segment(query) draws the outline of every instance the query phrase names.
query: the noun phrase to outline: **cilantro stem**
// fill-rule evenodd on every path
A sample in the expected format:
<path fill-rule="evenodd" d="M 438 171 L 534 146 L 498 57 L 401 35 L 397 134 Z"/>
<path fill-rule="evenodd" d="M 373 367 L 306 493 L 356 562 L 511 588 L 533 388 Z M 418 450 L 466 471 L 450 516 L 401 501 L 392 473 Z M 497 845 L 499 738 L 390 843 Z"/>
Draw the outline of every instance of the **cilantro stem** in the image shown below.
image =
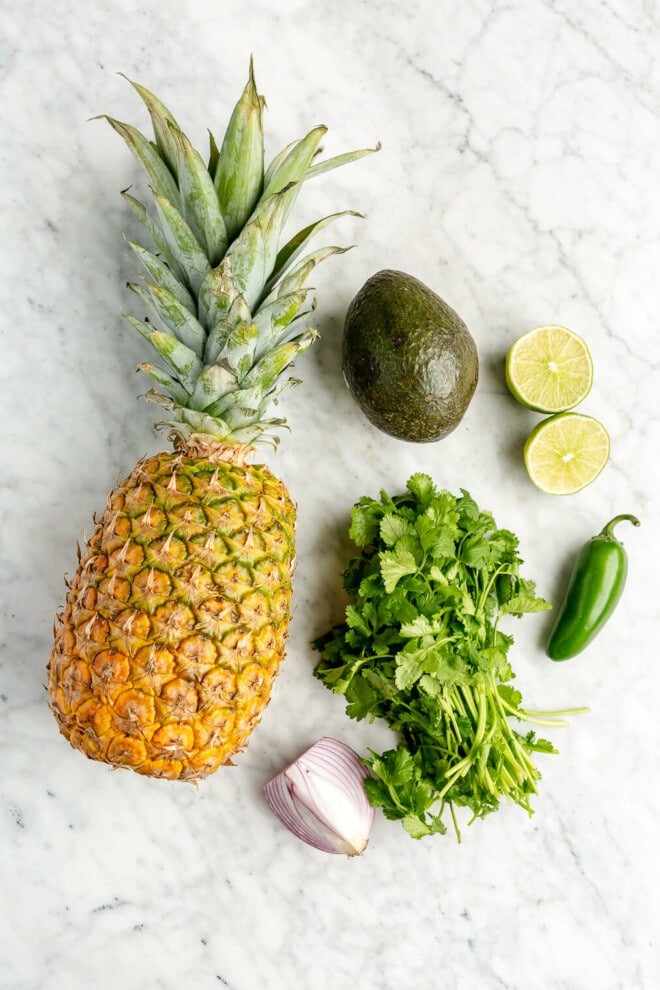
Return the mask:
<path fill-rule="evenodd" d="M 480 596 L 477 608 L 477 613 L 481 612 L 496 580 L 499 575 L 506 572 L 510 567 L 509 563 L 501 565 L 495 570 L 486 584 Z"/>
<path fill-rule="evenodd" d="M 474 748 L 480 746 L 483 740 L 486 723 L 487 713 L 487 707 L 485 693 L 484 689 L 482 685 L 477 685 L 477 698 L 478 718 L 475 736 Z"/>
<path fill-rule="evenodd" d="M 460 844 L 462 840 L 461 832 L 460 831 L 457 820 L 453 802 L 448 802 L 453 825 L 458 843 Z"/>
<path fill-rule="evenodd" d="M 558 717 L 566 715 L 572 715 L 588 713 L 592 710 L 588 706 L 568 709 L 558 710 L 547 710 L 541 711 L 519 708 L 516 711 L 525 716 L 525 721 L 532 721 L 532 716 L 537 716 Z M 547 724 L 567 725 L 568 723 L 561 721 L 556 723 L 548 722 Z"/>
<path fill-rule="evenodd" d="M 493 781 L 488 770 L 486 763 L 484 761 L 484 765 L 482 769 L 483 777 L 487 787 L 491 794 L 496 797 L 497 796 L 497 792 Z"/>
<path fill-rule="evenodd" d="M 455 694 L 455 692 L 448 692 L 445 688 L 439 700 L 447 720 L 447 731 L 452 730 L 458 745 L 462 742 L 462 735 L 456 717 L 456 705 L 450 700 Z"/>
<path fill-rule="evenodd" d="M 572 709 L 540 711 L 525 709 L 512 705 L 499 695 L 499 700 L 502 707 L 513 716 L 518 718 L 522 721 L 549 727 L 565 727 L 569 724 L 559 716 L 587 713 L 590 709 L 586 707 Z"/>
<path fill-rule="evenodd" d="M 356 662 L 355 666 L 357 667 L 360 666 L 366 662 L 384 660 L 394 660 L 395 658 L 393 654 L 372 654 L 374 655 L 364 656 L 360 657 Z"/>
<path fill-rule="evenodd" d="M 476 704 L 475 706 L 473 695 L 471 690 L 465 686 L 461 686 L 459 689 L 462 698 L 473 719 L 476 721 L 478 717 L 478 712 Z"/>

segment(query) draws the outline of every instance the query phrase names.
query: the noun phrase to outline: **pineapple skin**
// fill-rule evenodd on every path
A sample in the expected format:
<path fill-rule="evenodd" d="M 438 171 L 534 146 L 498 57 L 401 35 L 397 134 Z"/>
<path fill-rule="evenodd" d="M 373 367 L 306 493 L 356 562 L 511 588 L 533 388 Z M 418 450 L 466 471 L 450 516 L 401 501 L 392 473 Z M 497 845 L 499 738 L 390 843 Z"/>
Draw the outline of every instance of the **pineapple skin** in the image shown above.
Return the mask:
<path fill-rule="evenodd" d="M 267 467 L 244 462 L 245 448 L 190 442 L 173 451 L 143 458 L 111 494 L 80 559 L 62 611 L 57 617 L 53 650 L 48 665 L 50 704 L 62 734 L 87 757 L 154 777 L 195 781 L 214 772 L 244 747 L 269 700 L 273 682 L 284 656 L 290 612 L 295 545 L 295 508 L 285 486 Z"/>

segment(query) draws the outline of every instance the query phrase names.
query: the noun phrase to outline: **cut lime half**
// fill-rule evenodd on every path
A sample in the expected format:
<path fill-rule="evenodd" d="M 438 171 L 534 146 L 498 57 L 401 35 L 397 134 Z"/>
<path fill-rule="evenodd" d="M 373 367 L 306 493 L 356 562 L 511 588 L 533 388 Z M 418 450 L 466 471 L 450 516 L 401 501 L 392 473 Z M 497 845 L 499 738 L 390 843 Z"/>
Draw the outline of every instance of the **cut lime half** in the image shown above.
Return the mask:
<path fill-rule="evenodd" d="M 598 420 L 586 415 L 568 412 L 556 415 L 544 420 L 536 426 L 525 443 L 523 457 L 530 479 L 541 490 L 549 494 L 560 495 L 574 494 L 594 481 L 604 468 L 610 453 L 610 438 L 605 428 Z"/>
<path fill-rule="evenodd" d="M 509 390 L 519 403 L 533 410 L 548 413 L 558 413 L 572 408 L 582 401 L 590 391 L 593 377 L 593 365 L 588 346 L 578 335 L 563 326 L 547 325 L 530 330 L 515 341 L 509 350 L 506 360 L 506 379 Z"/>

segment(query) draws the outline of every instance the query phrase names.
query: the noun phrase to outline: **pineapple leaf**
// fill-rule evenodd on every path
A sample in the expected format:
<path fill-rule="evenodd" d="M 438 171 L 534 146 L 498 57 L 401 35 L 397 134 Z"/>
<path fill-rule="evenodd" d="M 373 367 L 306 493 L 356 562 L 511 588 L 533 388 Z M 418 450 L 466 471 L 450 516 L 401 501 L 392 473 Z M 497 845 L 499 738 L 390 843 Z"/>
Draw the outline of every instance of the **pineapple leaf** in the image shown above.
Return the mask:
<path fill-rule="evenodd" d="M 279 168 L 287 156 L 296 145 L 297 141 L 291 142 L 276 155 L 270 163 L 265 172 L 264 177 L 264 188 L 267 188 L 271 181 L 275 173 Z"/>
<path fill-rule="evenodd" d="M 215 266 L 222 258 L 227 246 L 227 231 L 212 179 L 200 155 L 193 147 L 185 134 L 177 128 L 170 126 L 170 135 L 178 153 L 178 175 L 183 215 L 193 231 L 199 244 L 203 247 L 211 266 Z"/>
<path fill-rule="evenodd" d="M 226 265 L 222 264 L 210 270 L 201 285 L 199 293 L 199 312 L 200 320 L 207 329 L 214 327 L 222 319 L 226 316 L 232 303 L 236 299 L 238 291 L 230 272 Z"/>
<path fill-rule="evenodd" d="M 223 350 L 223 359 L 241 382 L 252 366 L 255 352 L 259 337 L 259 331 L 256 323 L 251 322 L 247 323 L 241 323 L 233 329 L 227 338 Z"/>
<path fill-rule="evenodd" d="M 191 432 L 206 434 L 220 440 L 228 438 L 232 433 L 228 425 L 221 419 L 196 410 L 181 406 L 177 406 L 174 411 L 175 421 L 162 425 L 170 425 L 177 426 L 180 422 L 191 428 Z M 240 443 L 240 440 L 232 437 L 232 442 Z"/>
<path fill-rule="evenodd" d="M 274 300 L 266 306 L 262 306 L 254 316 L 254 321 L 259 330 L 259 339 L 258 352 L 260 356 L 275 343 L 283 330 L 293 321 L 311 290 L 307 287 Z"/>
<path fill-rule="evenodd" d="M 301 323 L 305 323 L 312 314 L 316 308 L 316 301 L 314 298 L 310 307 L 298 313 L 291 321 L 288 325 L 274 329 L 268 346 L 271 348 L 281 343 L 291 336 L 292 332 L 296 331 Z M 259 351 L 257 356 L 261 357 L 263 352 Z"/>
<path fill-rule="evenodd" d="M 289 341 L 278 345 L 263 356 L 251 369 L 243 380 L 243 386 L 248 387 L 259 385 L 265 392 L 271 387 L 289 364 L 293 362 L 297 356 L 308 348 L 318 337 L 318 333 L 311 328 Z"/>
<path fill-rule="evenodd" d="M 343 247 L 334 245 L 330 245 L 311 252 L 303 258 L 289 275 L 278 284 L 277 289 L 278 299 L 282 294 L 285 286 L 289 286 L 295 283 L 296 279 L 302 271 L 305 271 L 310 264 L 315 267 L 323 261 L 334 255 L 346 253 L 353 249 L 354 245 Z"/>
<path fill-rule="evenodd" d="M 352 216 L 364 218 L 363 214 L 350 210 L 346 210 L 328 216 L 309 225 L 295 235 L 281 248 L 277 255 L 273 272 L 264 289 L 267 294 L 273 286 L 301 253 L 305 246 L 314 235 L 337 219 L 346 216 Z"/>
<path fill-rule="evenodd" d="M 180 130 L 179 126 L 168 108 L 152 93 L 147 89 L 129 78 L 124 73 L 118 73 L 130 83 L 144 102 L 151 118 L 156 144 L 160 155 L 176 179 L 178 172 L 178 155 L 176 145 L 172 138 L 171 129 Z"/>
<path fill-rule="evenodd" d="M 178 263 L 185 273 L 187 281 L 193 293 L 197 296 L 203 281 L 211 267 L 193 232 L 179 211 L 166 199 L 154 191 L 154 200 L 161 225 L 168 244 Z"/>
<path fill-rule="evenodd" d="M 233 278 L 238 290 L 243 296 L 250 310 L 254 309 L 263 287 L 273 268 L 277 254 L 277 243 L 288 212 L 290 208 L 290 187 L 286 186 L 283 190 L 262 200 L 250 220 L 229 248 L 222 265 L 227 267 Z"/>
<path fill-rule="evenodd" d="M 220 147 L 209 130 L 208 165 L 192 145 L 167 107 L 148 89 L 128 79 L 147 109 L 153 129 L 153 141 L 130 125 L 106 116 L 145 171 L 153 194 L 154 207 L 148 209 L 125 190 L 122 195 L 154 243 L 128 240 L 146 275 L 129 286 L 154 315 L 154 323 L 131 316 L 128 321 L 152 346 L 166 367 L 146 362 L 140 367 L 157 386 L 148 393 L 169 410 L 180 435 L 201 432 L 232 443 L 252 443 L 259 438 L 269 438 L 285 421 L 268 417 L 268 407 L 295 379 L 282 380 L 288 367 L 317 337 L 316 331 L 305 325 L 314 305 L 307 282 L 317 263 L 349 249 L 331 245 L 305 254 L 312 238 L 337 218 L 362 215 L 348 209 L 313 221 L 280 245 L 280 237 L 304 182 L 378 149 L 361 149 L 321 161 L 321 143 L 326 130 L 321 124 L 287 146 L 264 169 L 263 98 L 257 91 L 251 59 L 248 80 L 233 110 Z"/>
<path fill-rule="evenodd" d="M 281 380 L 265 392 L 259 385 L 237 390 L 220 397 L 213 405 L 204 410 L 210 414 L 221 416 L 233 405 L 238 405 L 244 409 L 258 414 L 257 419 L 263 418 L 266 407 L 272 403 L 276 403 L 278 397 L 284 390 L 300 383 L 299 379 L 289 378 L 283 381 Z"/>
<path fill-rule="evenodd" d="M 315 266 L 314 261 L 306 259 L 302 262 L 271 291 L 264 299 L 260 301 L 260 309 L 277 299 L 285 296 L 291 292 L 297 291 L 305 285 Z"/>
<path fill-rule="evenodd" d="M 380 141 L 374 148 L 362 149 L 355 151 L 342 154 L 310 166 L 307 172 L 306 178 L 309 179 L 362 158 L 366 156 L 377 152 L 381 150 Z"/>
<path fill-rule="evenodd" d="M 156 351 L 174 370 L 182 385 L 191 393 L 202 370 L 202 365 L 197 356 L 193 351 L 170 334 L 154 329 L 151 325 L 132 316 L 126 316 L 128 321 L 134 329 L 150 342 Z"/>
<path fill-rule="evenodd" d="M 292 271 L 273 287 L 260 304 L 260 308 L 271 303 L 275 299 L 279 299 L 293 291 L 297 291 L 307 280 L 316 265 L 332 255 L 345 253 L 351 250 L 352 246 L 347 247 L 329 246 L 312 252 L 299 261 Z"/>
<path fill-rule="evenodd" d="M 248 389 L 238 389 L 233 392 L 220 396 L 206 411 L 210 414 L 222 416 L 226 410 L 237 404 L 254 412 L 258 412 L 264 397 L 264 393 L 262 389 L 258 387 L 253 387 Z"/>
<path fill-rule="evenodd" d="M 138 369 L 146 374 L 162 388 L 172 400 L 180 404 L 187 404 L 190 399 L 190 394 L 181 384 L 177 378 L 165 369 L 153 365 L 145 362 L 139 365 Z"/>
<path fill-rule="evenodd" d="M 297 386 L 301 384 L 301 380 L 293 377 L 278 380 L 274 386 L 268 390 L 262 403 L 261 412 L 263 414 L 267 406 L 273 404 L 277 404 L 280 394 L 286 390 Z"/>
<path fill-rule="evenodd" d="M 239 404 L 233 404 L 224 412 L 223 419 L 231 429 L 232 433 L 239 429 L 248 427 L 257 422 L 259 418 L 259 408 L 252 408 Z"/>
<path fill-rule="evenodd" d="M 288 428 L 286 421 L 281 418 L 272 418 L 268 419 L 262 418 L 255 418 L 253 422 L 244 429 L 235 429 L 231 431 L 232 442 L 240 444 L 250 445 L 255 443 L 257 439 L 261 442 L 268 442 L 276 449 L 279 442 L 279 437 L 271 429 L 281 429 Z"/>
<path fill-rule="evenodd" d="M 124 190 L 121 194 L 129 206 L 132 212 L 143 225 L 175 276 L 182 283 L 186 281 L 185 271 L 179 264 L 170 248 L 163 232 L 141 202 Z"/>
<path fill-rule="evenodd" d="M 226 223 L 228 236 L 231 241 L 246 223 L 258 203 L 263 187 L 264 176 L 263 99 L 257 92 L 251 58 L 248 82 L 231 116 L 216 163 L 214 173 L 214 183 L 221 211 Z"/>
<path fill-rule="evenodd" d="M 191 408 L 203 411 L 209 411 L 209 407 L 213 405 L 221 396 L 227 397 L 227 401 L 230 405 L 238 385 L 236 375 L 226 367 L 215 365 L 211 365 L 204 368 L 198 380 L 193 393 L 188 403 Z"/>
<path fill-rule="evenodd" d="M 145 285 L 128 283 L 128 287 L 150 308 L 157 318 L 165 322 L 176 338 L 188 347 L 201 359 L 203 355 L 206 341 L 206 334 L 203 327 L 186 307 L 182 305 L 168 288 L 147 281 Z"/>
<path fill-rule="evenodd" d="M 127 242 L 142 263 L 146 271 L 154 282 L 168 289 L 187 310 L 194 315 L 196 314 L 196 303 L 186 288 L 174 275 L 167 264 L 154 254 L 138 243 L 128 240 Z"/>
<path fill-rule="evenodd" d="M 280 328 L 289 324 L 293 319 L 312 289 L 305 287 L 273 300 L 266 305 L 262 305 L 254 315 L 254 320 L 261 329 L 265 331 L 272 326 Z"/>
<path fill-rule="evenodd" d="M 250 311 L 241 295 L 237 295 L 233 301 L 226 315 L 222 317 L 209 333 L 204 360 L 207 365 L 217 361 L 229 335 L 239 323 L 252 321 Z"/>
<path fill-rule="evenodd" d="M 106 115 L 101 115 L 124 140 L 136 159 L 142 166 L 155 193 L 169 201 L 176 208 L 180 207 L 181 203 L 179 192 L 175 181 L 167 165 L 160 156 L 156 147 L 152 144 L 133 126 L 119 121 Z"/>
<path fill-rule="evenodd" d="M 296 142 L 273 173 L 264 189 L 264 198 L 282 191 L 292 183 L 297 184 L 294 188 L 295 195 L 290 199 L 292 203 L 307 172 L 310 163 L 327 129 L 324 125 L 320 125 L 313 129 L 303 138 Z"/>
<path fill-rule="evenodd" d="M 209 140 L 209 152 L 208 171 L 212 178 L 214 178 L 216 174 L 219 157 L 219 150 L 214 136 L 210 129 L 208 130 Z"/>

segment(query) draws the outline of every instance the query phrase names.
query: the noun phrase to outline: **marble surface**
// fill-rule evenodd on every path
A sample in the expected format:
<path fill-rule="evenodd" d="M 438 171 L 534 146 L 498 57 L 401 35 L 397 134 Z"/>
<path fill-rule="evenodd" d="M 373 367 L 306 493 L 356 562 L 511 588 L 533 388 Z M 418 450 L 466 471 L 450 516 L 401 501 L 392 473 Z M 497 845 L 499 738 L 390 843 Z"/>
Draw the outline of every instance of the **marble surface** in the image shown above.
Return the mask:
<path fill-rule="evenodd" d="M 239 2 L 179 4 L 169 0 L 90 2 L 27 0 L 0 6 L 2 185 L 1 294 L 2 380 L 0 747 L 0 987 L 4 990 L 135 990 L 226 987 L 235 990 L 417 990 L 420 986 L 484 990 L 653 990 L 660 984 L 658 826 L 660 819 L 658 613 L 658 272 L 660 268 L 660 8 L 651 0 L 412 0 Z M 305 383 L 284 401 L 292 431 L 270 459 L 299 504 L 299 561 L 288 659 L 262 723 L 237 765 L 196 788 L 117 773 L 83 759 L 58 735 L 43 686 L 54 610 L 63 598 L 62 574 L 75 568 L 75 547 L 118 474 L 161 444 L 133 369 L 144 356 L 142 344 L 121 319 L 133 264 L 120 236 L 131 224 L 118 192 L 139 177 L 128 151 L 103 122 L 86 122 L 101 111 L 145 125 L 139 102 L 117 71 L 136 77 L 168 102 L 193 138 L 204 143 L 207 124 L 220 130 L 243 84 L 251 51 L 268 105 L 266 128 L 271 153 L 321 120 L 329 126 L 327 153 L 383 142 L 382 153 L 311 183 L 295 214 L 303 222 L 337 209 L 361 209 L 367 219 L 343 219 L 335 236 L 358 248 L 317 270 L 319 344 L 297 364 Z M 542 652 L 548 617 L 535 615 L 518 624 L 512 661 L 531 707 L 589 705 L 592 711 L 552 734 L 561 755 L 541 758 L 544 776 L 533 819 L 510 807 L 467 830 L 461 847 L 449 836 L 415 842 L 378 815 L 368 851 L 355 862 L 326 856 L 293 840 L 264 806 L 259 789 L 268 778 L 321 734 L 335 735 L 360 750 L 390 741 L 382 728 L 348 722 L 342 704 L 313 679 L 310 639 L 341 616 L 340 572 L 350 551 L 345 533 L 349 508 L 360 494 L 399 490 L 413 470 L 425 470 L 452 490 L 463 486 L 520 536 L 528 574 L 555 601 L 577 547 L 616 512 L 638 512 L 644 528 L 625 532 L 631 563 L 625 599 L 599 643 L 572 663 L 552 665 Z M 339 355 L 342 320 L 349 301 L 368 275 L 390 266 L 425 280 L 460 312 L 477 339 L 481 360 L 480 386 L 461 428 L 440 444 L 419 447 L 388 439 L 365 422 L 342 384 Z M 545 496 L 530 485 L 521 462 L 521 444 L 538 417 L 513 403 L 503 382 L 503 356 L 517 334 L 542 322 L 563 322 L 585 336 L 594 356 L 596 380 L 583 409 L 602 419 L 612 435 L 612 460 L 595 484 L 568 500 Z"/>

